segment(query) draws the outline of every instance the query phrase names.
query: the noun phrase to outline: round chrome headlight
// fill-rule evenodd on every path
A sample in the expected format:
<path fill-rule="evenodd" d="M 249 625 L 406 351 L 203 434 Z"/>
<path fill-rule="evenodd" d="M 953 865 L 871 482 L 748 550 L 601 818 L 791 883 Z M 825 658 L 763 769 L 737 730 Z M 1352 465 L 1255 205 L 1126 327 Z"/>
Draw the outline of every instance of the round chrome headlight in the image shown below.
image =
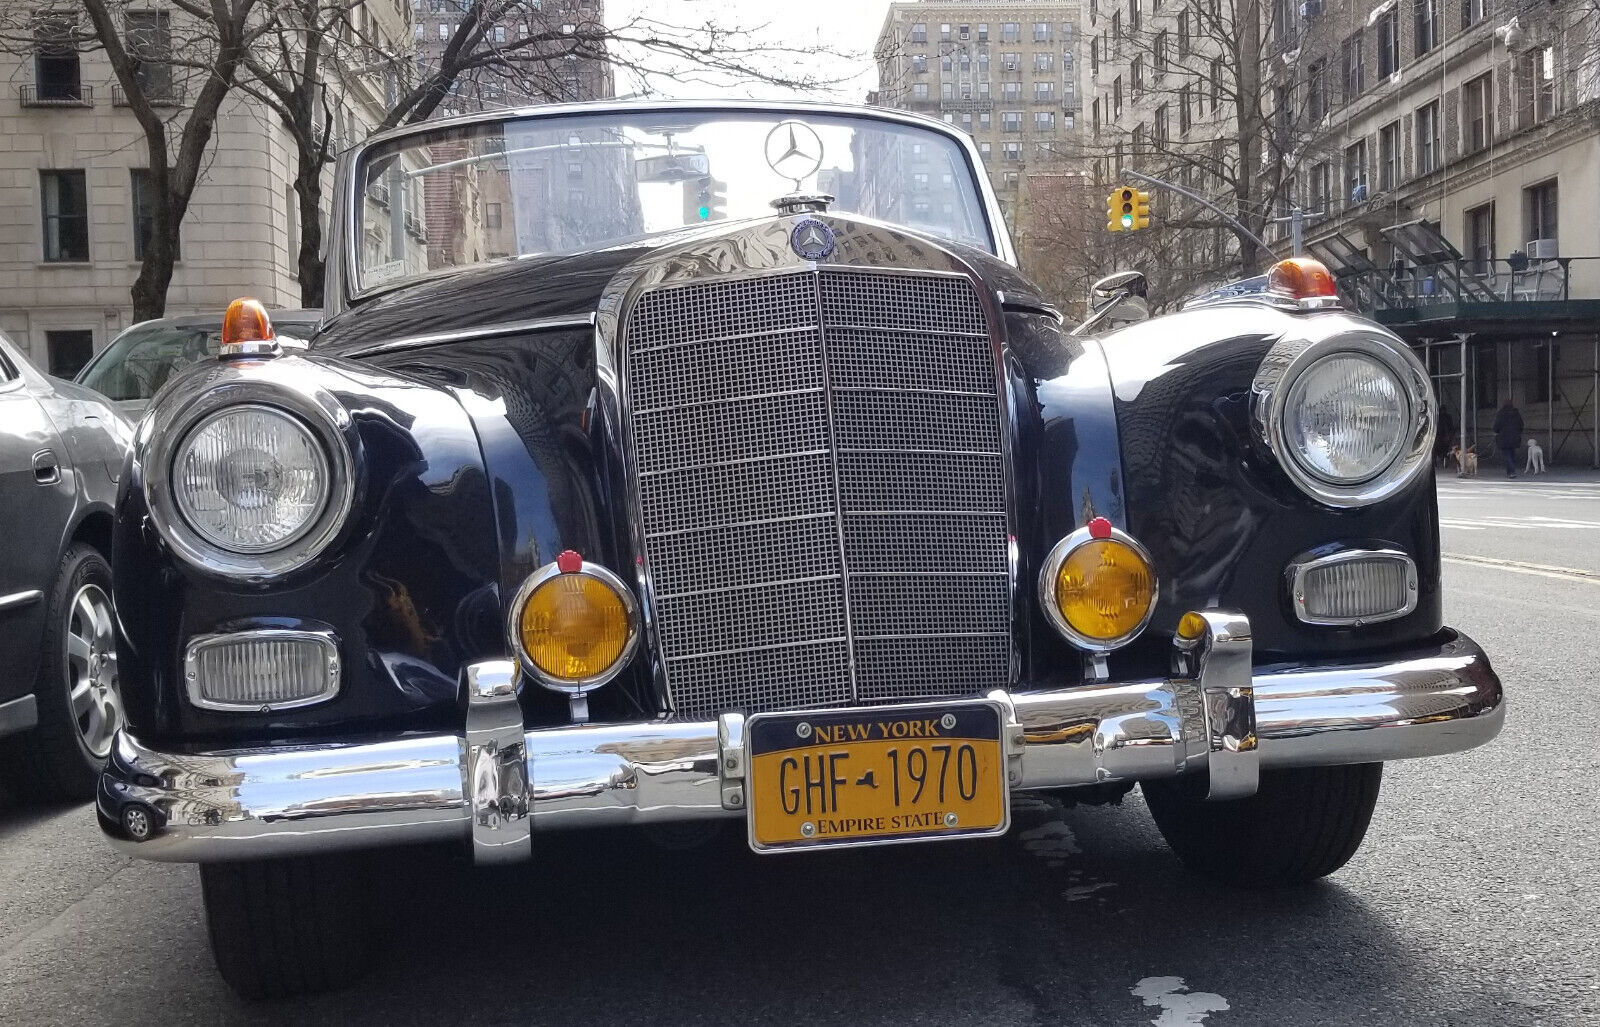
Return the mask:
<path fill-rule="evenodd" d="M 153 401 L 135 436 L 134 459 L 153 525 L 174 554 L 199 571 L 235 580 L 260 581 L 289 573 L 313 561 L 341 536 L 353 507 L 362 464 L 360 438 L 348 409 L 321 383 L 326 371 L 300 357 L 201 363 L 169 382 Z"/>
<path fill-rule="evenodd" d="M 1290 389 L 1285 410 L 1285 437 L 1294 460 L 1307 472 L 1334 485 L 1352 485 L 1372 479 L 1389 466 L 1405 447 L 1410 404 L 1404 386 L 1384 363 L 1361 354 L 1345 352 L 1322 358 L 1298 375 Z"/>
<path fill-rule="evenodd" d="M 327 504 L 331 490 L 329 462 L 321 444 L 305 424 L 287 412 L 255 404 L 224 408 L 202 419 L 186 435 L 174 453 L 171 482 L 178 511 L 190 527 L 207 542 L 229 552 L 251 554 L 270 552 L 291 544 L 309 531 Z"/>
<path fill-rule="evenodd" d="M 1289 478 L 1305 493 L 1332 507 L 1356 507 L 1381 501 L 1404 489 L 1428 469 L 1435 431 L 1435 402 L 1425 368 L 1405 344 L 1377 329 L 1341 317 L 1325 323 L 1321 337 L 1282 340 L 1268 352 L 1254 380 L 1255 416 L 1262 437 Z"/>

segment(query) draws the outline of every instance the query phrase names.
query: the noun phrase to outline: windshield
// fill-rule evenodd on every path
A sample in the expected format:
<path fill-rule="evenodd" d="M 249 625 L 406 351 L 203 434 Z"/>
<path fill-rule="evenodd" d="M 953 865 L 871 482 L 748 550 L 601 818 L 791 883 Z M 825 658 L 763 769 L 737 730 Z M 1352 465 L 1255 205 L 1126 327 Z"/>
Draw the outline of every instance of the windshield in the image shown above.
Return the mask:
<path fill-rule="evenodd" d="M 645 109 L 578 116 L 506 119 L 412 135 L 372 148 L 357 169 L 356 291 L 440 271 L 512 257 L 600 248 L 712 221 L 771 216 L 771 200 L 795 191 L 828 193 L 837 198 L 831 210 L 857 213 L 996 252 L 973 169 L 962 146 L 937 130 L 863 116 L 772 111 L 653 111 Z"/>
<path fill-rule="evenodd" d="M 216 357 L 220 346 L 221 316 L 215 324 L 185 326 L 159 322 L 133 327 L 121 334 L 79 374 L 77 381 L 114 401 L 149 400 L 175 372 L 206 357 Z M 292 322 L 274 326 L 280 342 L 302 341 L 310 336 L 309 325 Z"/>

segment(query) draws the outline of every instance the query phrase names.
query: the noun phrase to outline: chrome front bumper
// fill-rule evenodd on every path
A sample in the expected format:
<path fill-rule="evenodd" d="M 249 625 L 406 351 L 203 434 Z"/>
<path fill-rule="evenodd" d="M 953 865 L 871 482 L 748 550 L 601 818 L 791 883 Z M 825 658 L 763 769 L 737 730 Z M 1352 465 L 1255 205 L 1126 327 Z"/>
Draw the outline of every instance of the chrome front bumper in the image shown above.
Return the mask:
<path fill-rule="evenodd" d="M 99 821 L 113 846 L 131 856 L 170 861 L 249 859 L 470 837 L 478 862 L 503 862 L 531 858 L 531 828 L 634 824 L 744 815 L 744 720 L 738 713 L 703 722 L 670 721 L 523 729 L 510 661 L 490 661 L 467 670 L 468 719 L 463 733 L 407 736 L 379 742 L 283 746 L 193 754 L 157 752 L 123 731 L 99 785 Z M 1204 772 L 1214 799 L 1253 794 L 1259 769 L 1371 762 L 1445 754 L 1484 744 L 1499 732 L 1505 715 L 1501 685 L 1481 648 L 1463 635 L 1383 660 L 1356 664 L 1252 667 L 1248 622 L 1241 616 L 1208 610 L 1206 636 L 1175 652 L 1173 678 L 1092 685 L 1054 691 L 994 693 L 1009 714 L 1005 742 L 1012 790 L 1060 788 Z"/>

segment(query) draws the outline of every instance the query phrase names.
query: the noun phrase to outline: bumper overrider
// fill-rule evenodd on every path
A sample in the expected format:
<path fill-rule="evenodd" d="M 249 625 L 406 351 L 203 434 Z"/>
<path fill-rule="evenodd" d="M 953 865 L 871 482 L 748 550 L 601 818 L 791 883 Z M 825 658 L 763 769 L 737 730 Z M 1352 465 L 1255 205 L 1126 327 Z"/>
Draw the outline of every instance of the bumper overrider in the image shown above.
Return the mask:
<path fill-rule="evenodd" d="M 465 727 L 461 733 L 412 735 L 377 741 L 291 745 L 198 753 L 156 751 L 124 731 L 117 738 L 99 787 L 98 818 L 113 846 L 130 855 L 171 862 L 253 859 L 470 838 L 479 863 L 530 859 L 532 828 L 640 824 L 744 816 L 746 799 L 745 717 L 734 712 L 706 721 L 673 720 L 525 729 L 517 703 L 515 662 L 497 659 L 473 665 L 464 673 Z M 1253 666 L 1249 622 L 1240 614 L 1206 610 L 1203 636 L 1175 644 L 1171 678 L 1097 684 L 1052 691 L 995 692 L 986 697 L 1004 711 L 1003 747 L 1010 790 L 1050 789 L 1205 773 L 1214 800 L 1254 794 L 1261 769 L 1385 761 L 1445 754 L 1484 744 L 1501 730 L 1505 710 L 1501 684 L 1480 646 L 1456 632 L 1416 649 L 1361 663 Z"/>

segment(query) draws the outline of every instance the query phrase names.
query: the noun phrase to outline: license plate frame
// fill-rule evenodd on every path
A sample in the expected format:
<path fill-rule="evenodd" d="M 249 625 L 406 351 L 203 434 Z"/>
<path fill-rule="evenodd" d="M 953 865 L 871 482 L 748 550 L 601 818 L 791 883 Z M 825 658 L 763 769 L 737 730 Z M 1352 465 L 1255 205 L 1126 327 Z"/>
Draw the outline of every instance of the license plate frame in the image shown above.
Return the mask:
<path fill-rule="evenodd" d="M 837 849 L 991 837 L 1005 834 L 1010 829 L 1010 778 L 1005 741 L 1006 711 L 1001 703 L 982 699 L 880 706 L 775 712 L 752 715 L 746 722 L 746 822 L 749 847 L 759 854 Z M 857 832 L 776 838 L 764 813 L 765 803 L 782 800 L 781 779 L 775 797 L 763 794 L 762 781 L 766 776 L 764 758 L 796 753 L 817 754 L 825 746 L 854 755 L 875 750 L 885 758 L 889 747 L 941 744 L 951 739 L 957 764 L 962 764 L 959 747 L 969 743 L 976 750 L 973 763 L 977 770 L 973 793 L 999 805 L 997 817 L 992 809 L 979 823 L 871 834 Z M 882 728 L 884 735 L 874 734 L 872 724 L 895 725 L 935 724 L 938 735 L 892 735 L 893 727 Z M 782 816 L 804 823 L 803 816 L 783 810 Z M 930 756 L 924 751 L 924 777 L 930 770 Z M 857 789 L 863 784 L 851 772 L 850 786 Z M 916 814 L 930 811 L 916 803 Z M 857 725 L 855 736 L 850 736 L 849 724 Z M 847 737 L 834 740 L 841 728 Z M 802 723 L 807 726 L 807 734 L 800 733 Z"/>

